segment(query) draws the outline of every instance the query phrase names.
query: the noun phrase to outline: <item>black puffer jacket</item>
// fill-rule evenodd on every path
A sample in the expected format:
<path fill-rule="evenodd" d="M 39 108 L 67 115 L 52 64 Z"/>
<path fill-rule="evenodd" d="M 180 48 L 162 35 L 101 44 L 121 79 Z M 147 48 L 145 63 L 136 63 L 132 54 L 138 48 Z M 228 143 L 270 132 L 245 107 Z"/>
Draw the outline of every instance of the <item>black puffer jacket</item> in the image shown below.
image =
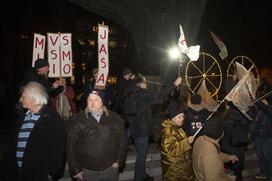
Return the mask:
<path fill-rule="evenodd" d="M 71 174 L 73 176 L 80 172 L 83 168 L 91 170 L 103 170 L 111 166 L 115 162 L 123 163 L 124 155 L 124 122 L 115 112 L 109 111 L 103 113 L 98 124 L 97 120 L 91 114 L 86 111 L 84 112 L 80 112 L 72 121 L 70 129 L 68 132 L 67 141 L 67 157 Z"/>

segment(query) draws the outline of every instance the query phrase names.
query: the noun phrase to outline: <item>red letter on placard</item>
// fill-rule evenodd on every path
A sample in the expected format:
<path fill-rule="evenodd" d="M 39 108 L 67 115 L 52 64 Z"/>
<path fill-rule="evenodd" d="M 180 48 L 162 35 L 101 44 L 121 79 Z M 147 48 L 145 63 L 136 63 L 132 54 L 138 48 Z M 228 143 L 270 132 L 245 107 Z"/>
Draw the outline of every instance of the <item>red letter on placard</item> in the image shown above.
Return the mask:
<path fill-rule="evenodd" d="M 50 53 L 55 56 L 53 57 L 52 58 L 52 59 L 56 59 L 57 57 L 57 55 L 56 50 L 51 50 Z"/>
<path fill-rule="evenodd" d="M 106 39 L 106 30 L 104 30 L 104 37 L 101 36 L 101 33 L 100 35 L 101 40 L 102 39 Z"/>
<path fill-rule="evenodd" d="M 40 39 L 42 40 L 40 42 L 38 38 L 36 38 L 35 41 L 35 48 L 37 48 L 39 44 L 40 46 L 41 44 L 42 50 L 44 46 L 44 39 Z"/>
<path fill-rule="evenodd" d="M 97 79 L 97 83 L 101 81 L 104 83 L 105 82 L 104 78 L 105 80 L 104 75 L 105 74 L 101 74 L 99 78 Z"/>
<path fill-rule="evenodd" d="M 62 51 L 62 60 L 65 60 L 65 57 L 69 57 L 69 61 L 71 58 L 71 52 L 69 50 L 66 55 L 65 51 Z"/>
<path fill-rule="evenodd" d="M 101 68 L 106 68 L 106 64 L 104 56 L 103 58 L 99 61 L 103 64 Z"/>
<path fill-rule="evenodd" d="M 69 43 L 69 39 L 68 41 L 67 36 L 63 36 L 63 40 L 65 40 L 65 44 L 64 42 L 63 45 L 67 45 Z"/>
<path fill-rule="evenodd" d="M 100 49 L 99 52 L 100 54 L 103 50 L 105 53 L 106 54 L 107 54 L 104 44 L 102 44 Z"/>
<path fill-rule="evenodd" d="M 69 74 L 71 70 L 71 68 L 70 64 L 65 64 L 63 67 L 63 71 L 65 74 Z"/>
<path fill-rule="evenodd" d="M 56 66 L 54 62 L 53 67 L 53 74 L 57 73 L 56 72 Z"/>
<path fill-rule="evenodd" d="M 58 35 L 55 40 L 55 41 L 52 40 L 52 36 L 50 36 L 51 44 L 52 42 L 53 46 L 55 46 L 59 37 Z"/>

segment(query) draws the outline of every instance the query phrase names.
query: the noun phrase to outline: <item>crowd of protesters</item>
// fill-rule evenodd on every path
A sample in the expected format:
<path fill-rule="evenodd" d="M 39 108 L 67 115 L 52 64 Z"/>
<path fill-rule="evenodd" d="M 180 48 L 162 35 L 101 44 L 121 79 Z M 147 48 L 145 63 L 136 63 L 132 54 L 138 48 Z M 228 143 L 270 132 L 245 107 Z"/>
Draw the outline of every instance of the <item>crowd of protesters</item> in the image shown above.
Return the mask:
<path fill-rule="evenodd" d="M 173 83 L 166 86 L 162 86 L 159 91 L 150 85 L 145 77 L 135 75 L 131 69 L 125 67 L 115 89 L 109 82 L 104 89 L 95 89 L 95 81 L 98 71 L 97 67 L 93 69 L 91 78 L 85 81 L 82 98 L 84 103 L 84 109 L 78 109 L 75 100 L 75 94 L 72 87 L 67 79 L 61 79 L 50 83 L 47 77 L 49 69 L 48 61 L 44 59 L 37 59 L 34 67 L 26 76 L 19 86 L 21 91 L 16 113 L 16 117 L 18 121 L 11 144 L 4 158 L 4 173 L 0 181 L 45 181 L 49 179 L 58 180 L 64 175 L 65 163 L 68 163 L 72 180 L 83 181 L 91 180 L 98 181 L 102 180 L 115 181 L 119 180 L 119 173 L 124 169 L 127 149 L 130 138 L 134 141 L 136 152 L 136 161 L 134 171 L 134 181 L 151 181 L 155 179 L 146 172 L 145 162 L 148 151 L 149 138 L 153 135 L 152 112 L 152 105 L 156 104 L 167 97 L 170 101 L 167 109 L 168 117 L 162 123 L 160 146 L 162 172 L 164 181 L 188 181 L 195 180 L 200 181 L 243 180 L 242 172 L 245 164 L 245 153 L 249 142 L 248 135 L 254 140 L 259 160 L 259 172 L 255 179 L 265 180 L 271 178 L 272 160 L 272 108 L 270 99 L 264 99 L 252 105 L 248 114 L 254 119 L 250 122 L 230 101 L 227 106 L 226 113 L 218 112 L 207 122 L 207 118 L 211 113 L 201 105 L 202 97 L 198 94 L 193 94 L 188 104 L 184 105 L 178 97 L 173 97 L 173 92 L 182 82 L 182 78 L 178 77 Z M 238 81 L 234 74 L 232 79 L 226 81 L 226 91 L 230 90 Z M 265 91 L 260 87 L 258 92 Z"/>

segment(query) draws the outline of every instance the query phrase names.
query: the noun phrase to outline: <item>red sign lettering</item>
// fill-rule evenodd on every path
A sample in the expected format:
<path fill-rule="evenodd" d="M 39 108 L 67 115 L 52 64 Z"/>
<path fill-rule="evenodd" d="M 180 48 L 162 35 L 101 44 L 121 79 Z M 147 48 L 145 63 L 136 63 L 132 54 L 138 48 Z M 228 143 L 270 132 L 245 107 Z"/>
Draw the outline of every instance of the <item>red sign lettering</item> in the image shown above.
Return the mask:
<path fill-rule="evenodd" d="M 68 51 L 66 55 L 65 51 L 62 51 L 62 60 L 65 60 L 65 57 L 70 57 L 68 58 L 70 61 L 71 57 L 71 51 Z"/>
<path fill-rule="evenodd" d="M 44 39 L 39 40 L 36 36 L 35 43 L 35 48 L 37 48 L 39 44 L 40 46 L 41 44 L 41 46 L 43 50 L 44 44 Z"/>
<path fill-rule="evenodd" d="M 55 42 L 52 38 L 52 36 L 50 36 L 51 44 L 52 42 L 53 46 L 55 46 L 59 37 L 60 36 L 56 36 Z"/>
<path fill-rule="evenodd" d="M 103 58 L 99 61 L 103 64 L 101 68 L 106 68 L 106 64 L 104 56 Z"/>
<path fill-rule="evenodd" d="M 103 84 L 105 82 L 104 78 L 105 80 L 104 74 L 102 73 L 99 78 L 98 78 L 96 82 L 99 83 L 101 80 Z"/>
<path fill-rule="evenodd" d="M 71 68 L 70 64 L 65 64 L 63 67 L 63 71 L 65 74 L 69 74 L 71 70 Z"/>
<path fill-rule="evenodd" d="M 51 49 L 50 54 L 55 56 L 51 57 L 51 59 L 56 59 L 58 56 L 56 52 L 56 50 L 52 50 Z"/>
<path fill-rule="evenodd" d="M 56 72 L 56 66 L 57 65 L 53 64 L 53 74 L 57 73 Z"/>
<path fill-rule="evenodd" d="M 69 43 L 69 39 L 67 39 L 68 37 L 67 36 L 63 36 L 63 40 L 65 40 L 65 43 L 62 45 L 67 45 Z"/>
<path fill-rule="evenodd" d="M 104 30 L 104 36 L 102 37 L 100 33 L 100 38 L 102 39 L 106 39 L 106 30 Z"/>
<path fill-rule="evenodd" d="M 102 44 L 100 49 L 99 52 L 100 54 L 103 50 L 105 54 L 107 54 L 104 44 Z"/>
<path fill-rule="evenodd" d="M 64 74 L 69 74 L 71 70 L 71 68 L 70 64 L 66 64 L 63 66 L 63 70 Z"/>

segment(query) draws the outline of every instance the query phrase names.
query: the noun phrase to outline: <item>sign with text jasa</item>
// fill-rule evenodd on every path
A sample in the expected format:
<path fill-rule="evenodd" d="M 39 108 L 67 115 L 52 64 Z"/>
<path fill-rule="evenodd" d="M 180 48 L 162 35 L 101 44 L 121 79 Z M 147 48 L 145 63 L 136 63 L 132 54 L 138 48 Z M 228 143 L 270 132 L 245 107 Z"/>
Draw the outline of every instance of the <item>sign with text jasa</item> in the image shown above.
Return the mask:
<path fill-rule="evenodd" d="M 108 48 L 108 38 L 109 30 L 108 26 L 103 25 L 99 24 L 98 27 L 98 74 L 95 85 L 95 88 L 104 89 L 105 89 L 107 81 L 107 79 L 109 71 L 109 58 L 108 53 L 109 55 Z"/>

